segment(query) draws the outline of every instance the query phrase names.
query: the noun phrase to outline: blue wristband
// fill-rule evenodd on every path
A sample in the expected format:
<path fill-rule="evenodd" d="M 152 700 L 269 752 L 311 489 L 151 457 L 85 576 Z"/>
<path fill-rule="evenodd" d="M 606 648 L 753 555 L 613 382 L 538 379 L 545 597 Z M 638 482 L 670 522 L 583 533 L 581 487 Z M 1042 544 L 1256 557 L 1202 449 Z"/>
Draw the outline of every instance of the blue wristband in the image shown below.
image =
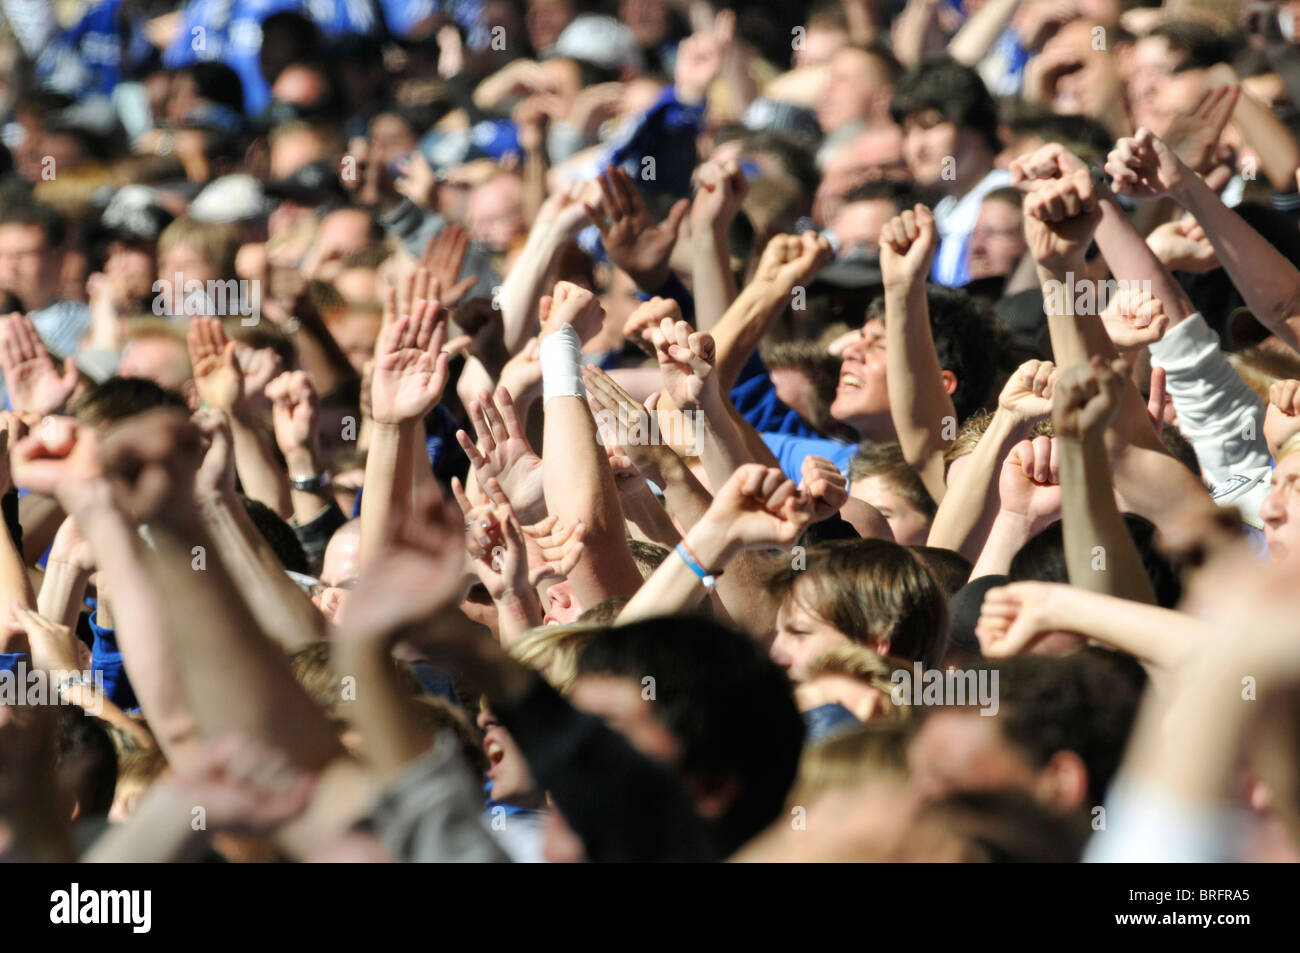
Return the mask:
<path fill-rule="evenodd" d="M 711 592 L 715 591 L 717 583 L 715 576 L 706 571 L 691 554 L 682 541 L 676 547 L 675 551 L 699 579 L 706 589 Z"/>

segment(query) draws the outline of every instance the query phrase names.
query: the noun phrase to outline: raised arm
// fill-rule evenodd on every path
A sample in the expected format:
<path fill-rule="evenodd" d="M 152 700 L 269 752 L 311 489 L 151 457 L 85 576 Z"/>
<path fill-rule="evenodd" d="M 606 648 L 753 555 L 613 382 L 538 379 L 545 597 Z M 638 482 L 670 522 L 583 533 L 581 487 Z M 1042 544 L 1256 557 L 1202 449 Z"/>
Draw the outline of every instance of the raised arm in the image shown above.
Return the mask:
<path fill-rule="evenodd" d="M 944 438 L 944 432 L 956 434 L 956 412 L 948 387 L 949 378 L 943 376 L 931 331 L 925 281 L 939 240 L 932 213 L 921 203 L 887 223 L 882 230 L 880 256 L 886 311 L 887 382 L 891 414 L 906 461 L 917 471 L 934 500 L 941 502 L 945 494 L 944 455 L 951 441 Z"/>
<path fill-rule="evenodd" d="M 642 580 L 627 546 L 623 519 L 613 478 L 605 452 L 598 442 L 594 421 L 588 407 L 581 372 L 580 344 L 599 328 L 604 311 L 591 292 L 565 281 L 556 284 L 554 296 L 542 300 L 541 358 L 543 371 L 544 409 L 543 482 L 547 510 L 563 523 L 581 523 L 586 527 L 585 554 L 569 577 L 582 604 L 589 607 L 610 598 L 635 592 Z"/>
<path fill-rule="evenodd" d="M 1058 381 L 1053 401 L 1054 421 L 1060 448 L 1060 471 L 1064 546 L 1069 582 L 1086 590 L 1154 604 L 1154 590 L 1115 501 L 1104 434 L 1119 405 L 1128 368 L 1121 358 L 1108 367 L 1100 358 L 1094 358 L 1090 364 L 1069 367 Z"/>

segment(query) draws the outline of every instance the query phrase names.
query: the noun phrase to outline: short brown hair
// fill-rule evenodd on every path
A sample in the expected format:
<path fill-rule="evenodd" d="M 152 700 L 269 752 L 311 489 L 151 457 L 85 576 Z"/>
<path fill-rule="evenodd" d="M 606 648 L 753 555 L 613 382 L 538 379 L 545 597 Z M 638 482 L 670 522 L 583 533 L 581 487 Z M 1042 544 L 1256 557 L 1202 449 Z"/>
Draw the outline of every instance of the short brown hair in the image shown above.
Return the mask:
<path fill-rule="evenodd" d="M 885 443 L 863 442 L 850 463 L 850 483 L 874 476 L 880 477 L 891 489 L 913 505 L 929 519 L 933 518 L 938 508 L 917 472 L 905 459 L 900 445 L 896 442 Z"/>
<path fill-rule="evenodd" d="M 801 570 L 785 562 L 767 578 L 768 588 L 782 602 L 794 599 L 854 642 L 870 645 L 888 642 L 888 654 L 909 661 L 921 661 L 928 667 L 937 667 L 948 627 L 947 603 L 942 590 L 929 569 L 905 546 L 879 539 L 825 541 L 808 547 Z"/>

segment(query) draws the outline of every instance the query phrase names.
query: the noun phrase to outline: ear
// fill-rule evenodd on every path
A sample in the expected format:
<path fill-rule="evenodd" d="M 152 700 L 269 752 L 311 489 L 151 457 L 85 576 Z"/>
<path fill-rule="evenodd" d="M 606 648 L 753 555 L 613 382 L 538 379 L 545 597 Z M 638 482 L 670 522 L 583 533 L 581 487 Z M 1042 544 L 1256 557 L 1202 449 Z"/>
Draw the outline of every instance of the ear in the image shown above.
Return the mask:
<path fill-rule="evenodd" d="M 958 384 L 957 376 L 948 370 L 941 370 L 940 375 L 946 393 L 950 396 L 954 394 Z"/>
<path fill-rule="evenodd" d="M 1039 774 L 1036 792 L 1042 800 L 1068 811 L 1085 807 L 1088 795 L 1088 775 L 1087 768 L 1082 759 L 1073 751 L 1058 751 L 1053 755 L 1048 764 Z"/>

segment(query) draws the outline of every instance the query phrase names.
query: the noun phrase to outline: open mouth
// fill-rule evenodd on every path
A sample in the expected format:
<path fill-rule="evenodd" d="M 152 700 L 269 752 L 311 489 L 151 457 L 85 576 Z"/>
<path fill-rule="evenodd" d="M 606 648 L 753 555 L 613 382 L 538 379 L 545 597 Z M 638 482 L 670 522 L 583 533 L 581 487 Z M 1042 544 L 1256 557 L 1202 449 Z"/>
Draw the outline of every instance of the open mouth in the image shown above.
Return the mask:
<path fill-rule="evenodd" d="M 484 750 L 489 762 L 490 767 L 494 768 L 500 764 L 503 760 L 505 755 L 505 751 L 501 744 L 494 739 L 489 738 L 484 741 Z"/>

